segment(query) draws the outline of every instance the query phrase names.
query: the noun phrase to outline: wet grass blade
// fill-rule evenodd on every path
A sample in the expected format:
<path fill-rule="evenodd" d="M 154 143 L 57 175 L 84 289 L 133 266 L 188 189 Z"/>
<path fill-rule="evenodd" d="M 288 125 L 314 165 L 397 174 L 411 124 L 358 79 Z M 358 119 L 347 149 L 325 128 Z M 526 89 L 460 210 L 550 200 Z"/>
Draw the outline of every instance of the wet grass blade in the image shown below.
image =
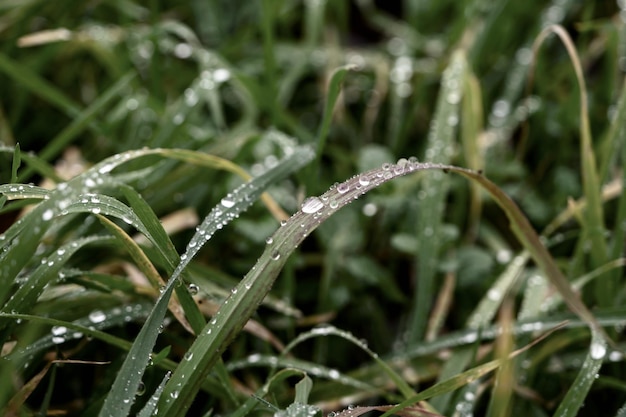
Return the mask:
<path fill-rule="evenodd" d="M 150 355 L 158 336 L 171 294 L 180 281 L 179 277 L 192 258 L 217 230 L 224 226 L 259 198 L 264 188 L 283 178 L 312 159 L 313 154 L 310 148 L 301 147 L 271 170 L 243 185 L 223 199 L 219 206 L 214 208 L 203 222 L 190 242 L 186 251 L 181 257 L 181 261 L 173 273 L 158 299 L 155 306 L 138 335 L 126 359 L 122 365 L 100 412 L 101 417 L 128 415 Z M 183 384 L 180 380 L 180 370 L 190 363 L 197 372 L 190 374 L 184 385 L 189 393 L 192 388 L 196 393 L 211 368 L 199 360 L 207 356 L 213 365 L 219 358 L 215 350 L 196 352 L 192 348 L 186 358 L 179 366 L 167 385 L 159 403 L 171 404 L 173 400 L 183 395 L 179 390 L 183 388 Z M 159 412 L 169 415 L 174 415 L 174 410 L 166 410 L 159 404 Z M 203 333 L 196 338 L 195 347 L 203 338 Z M 178 387 L 182 387 L 172 390 L 172 386 Z"/>
<path fill-rule="evenodd" d="M 524 352 L 547 337 L 559 328 L 555 328 L 534 341 L 532 343 L 512 352 L 505 358 L 493 360 L 478 366 L 435 385 L 421 392 L 417 395 L 408 399 L 394 407 L 380 417 L 385 417 L 390 416 L 399 411 L 419 401 L 423 401 L 458 389 L 470 383 L 495 370 L 502 366 L 507 362 Z"/>
<path fill-rule="evenodd" d="M 590 389 L 597 377 L 607 351 L 606 342 L 602 335 L 592 332 L 592 339 L 589 352 L 573 384 L 568 391 L 564 399 L 560 402 L 559 406 L 553 417 L 572 417 L 577 416 L 580 409 L 583 405 Z"/>
<path fill-rule="evenodd" d="M 564 45 L 573 64 L 580 93 L 580 146 L 581 168 L 584 194 L 587 202 L 586 215 L 581 218 L 583 231 L 581 239 L 585 241 L 589 240 L 591 249 L 591 268 L 598 268 L 608 260 L 608 253 L 604 235 L 605 231 L 604 216 L 601 195 L 601 184 L 596 164 L 595 152 L 594 152 L 589 121 L 588 98 L 582 67 L 574 44 L 566 30 L 562 26 L 554 25 L 544 29 L 537 38 L 533 46 L 535 56 L 537 51 L 549 34 L 556 34 Z M 606 282 L 596 286 L 596 298 L 600 305 L 610 305 L 615 289 L 615 282 Z"/>
<path fill-rule="evenodd" d="M 293 215 L 271 238 L 264 252 L 252 269 L 233 290 L 231 296 L 225 300 L 218 312 L 194 342 L 189 351 L 192 360 L 183 361 L 174 374 L 159 405 L 159 409 L 172 416 L 183 415 L 191 404 L 201 380 L 205 377 L 228 345 L 236 336 L 268 292 L 290 254 L 314 229 L 337 210 L 377 186 L 396 177 L 423 170 L 441 170 L 458 173 L 478 183 L 487 190 L 506 213 L 511 222 L 511 227 L 521 242 L 564 298 L 569 307 L 594 330 L 603 335 L 605 331 L 574 292 L 520 209 L 501 189 L 480 174 L 466 169 L 441 164 L 421 163 L 403 160 L 400 164 L 385 164 L 380 168 L 362 173 L 340 184 L 318 197 L 311 197 L 304 201 L 302 209 Z"/>
<path fill-rule="evenodd" d="M 171 376 L 171 372 L 168 371 L 165 375 L 162 381 L 157 388 L 144 407 L 137 415 L 137 417 L 148 417 L 152 416 L 156 409 L 156 406 L 166 384 L 169 380 Z"/>
<path fill-rule="evenodd" d="M 448 179 L 440 171 L 423 178 L 420 205 L 420 212 L 417 223 L 417 233 L 420 244 L 419 252 L 417 256 L 417 276 L 413 299 L 413 309 L 410 314 L 408 329 L 407 343 L 411 345 L 416 343 L 423 337 L 431 308 L 432 301 L 435 297 L 434 281 L 439 257 L 442 220 L 444 204 L 448 189 Z M 466 60 L 463 51 L 456 51 L 452 56 L 451 61 L 442 78 L 441 87 L 437 102 L 437 109 L 431 124 L 426 152 L 426 160 L 435 163 L 449 163 L 452 152 L 459 118 L 459 109 L 465 82 Z"/>

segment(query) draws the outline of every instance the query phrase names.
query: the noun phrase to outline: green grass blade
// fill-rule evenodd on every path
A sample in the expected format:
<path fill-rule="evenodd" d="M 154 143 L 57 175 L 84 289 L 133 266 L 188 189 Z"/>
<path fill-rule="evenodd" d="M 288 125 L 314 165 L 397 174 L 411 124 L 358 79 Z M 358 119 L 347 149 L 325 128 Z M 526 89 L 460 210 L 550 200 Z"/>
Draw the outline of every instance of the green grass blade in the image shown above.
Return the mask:
<path fill-rule="evenodd" d="M 604 217 L 601 195 L 602 188 L 597 168 L 590 129 L 587 92 L 581 63 L 572 40 L 564 28 L 556 25 L 545 28 L 535 41 L 533 48 L 535 52 L 550 33 L 557 35 L 563 43 L 573 64 L 580 93 L 580 151 L 583 188 L 587 203 L 587 213 L 582 219 L 583 232 L 581 239 L 590 241 L 591 253 L 591 264 L 592 268 L 600 267 L 609 258 L 604 234 L 605 230 Z M 596 286 L 596 299 L 602 305 L 610 305 L 615 289 L 615 282 L 606 282 L 601 285 Z"/>
<path fill-rule="evenodd" d="M 261 194 L 264 188 L 281 179 L 311 160 L 313 156 L 312 151 L 308 148 L 301 147 L 294 150 L 294 153 L 273 169 L 243 185 L 224 198 L 220 204 L 206 218 L 190 242 L 186 251 L 156 303 L 154 308 L 140 332 L 120 370 L 100 412 L 101 417 L 128 415 L 151 352 L 159 333 L 159 328 L 162 323 L 172 291 L 180 281 L 179 277 L 192 258 L 217 230 L 235 218 L 242 211 L 248 208 Z M 167 385 L 159 404 L 165 400 L 169 405 L 179 394 L 178 390 L 173 391 L 170 387 L 180 384 L 180 369 L 191 363 L 198 366 L 204 377 L 210 369 L 202 368 L 198 358 L 208 356 L 215 362 L 219 358 L 215 354 L 215 350 L 199 352 L 190 349 L 191 353 L 179 367 Z M 185 388 L 193 385 L 193 389 L 197 391 L 205 378 L 199 378 L 199 371 L 190 376 L 190 382 L 185 381 Z M 166 411 L 159 405 L 160 413 L 173 414 L 173 410 Z M 196 340 L 195 346 L 202 338 L 201 334 Z"/>
<path fill-rule="evenodd" d="M 166 383 L 168 382 L 171 376 L 171 372 L 168 371 L 165 375 L 162 381 L 157 388 L 144 407 L 137 415 L 137 417 L 149 417 L 153 415 L 153 413 L 156 409 L 157 404 L 160 397 L 161 396 Z"/>
<path fill-rule="evenodd" d="M 52 138 L 45 148 L 39 154 L 39 158 L 46 160 L 50 160 L 56 156 L 71 143 L 71 141 L 77 137 L 106 107 L 126 89 L 134 78 L 136 74 L 130 73 L 122 77 L 112 86 L 100 96 L 88 107 L 75 116 L 70 124 L 56 136 Z M 19 177 L 22 181 L 30 176 L 33 170 L 30 168 L 23 171 Z"/>
<path fill-rule="evenodd" d="M 417 258 L 417 283 L 414 291 L 413 302 L 414 307 L 410 315 L 408 328 L 407 343 L 411 345 L 417 343 L 423 336 L 425 331 L 429 313 L 435 294 L 434 282 L 441 243 L 440 239 L 444 204 L 448 188 L 448 179 L 442 173 L 438 172 L 423 178 L 422 193 L 423 197 L 420 201 L 420 215 L 417 222 L 417 232 L 420 248 Z M 466 61 L 463 51 L 456 51 L 453 55 L 450 63 L 443 76 L 437 102 L 437 108 L 429 133 L 425 159 L 430 162 L 437 163 L 448 163 L 451 156 L 459 118 L 459 109 L 465 81 Z"/>
<path fill-rule="evenodd" d="M 592 331 L 592 341 L 590 346 L 590 350 L 573 384 L 568 391 L 564 399 L 560 402 L 559 406 L 553 417 L 573 417 L 577 416 L 580 409 L 583 405 L 590 389 L 597 377 L 607 351 L 606 342 L 602 336 Z"/>
<path fill-rule="evenodd" d="M 524 252 L 513 259 L 502 274 L 498 277 L 496 281 L 487 292 L 471 315 L 467 322 L 467 328 L 478 329 L 484 327 L 491 322 L 503 300 L 506 293 L 522 273 L 523 269 L 527 262 L 529 257 L 528 253 Z"/>
<path fill-rule="evenodd" d="M 538 343 L 545 338 L 556 329 L 554 329 L 549 333 L 545 334 L 530 344 L 511 353 L 505 358 L 498 359 L 482 364 L 435 385 L 404 401 L 380 416 L 382 417 L 391 416 L 396 412 L 418 402 L 456 390 L 466 385 L 499 368 L 509 361 Z"/>
<path fill-rule="evenodd" d="M 71 117 L 75 117 L 79 115 L 81 111 L 80 107 L 69 99 L 64 93 L 32 71 L 27 66 L 21 65 L 12 60 L 4 54 L 0 53 L 0 71 L 4 72 L 7 76 L 23 85 L 33 93 L 42 97 L 62 110 L 66 114 Z"/>
<path fill-rule="evenodd" d="M 338 97 L 341 91 L 342 84 L 348 72 L 353 71 L 359 68 L 353 64 L 349 64 L 336 69 L 332 73 L 328 87 L 328 91 L 321 123 L 316 138 L 316 159 L 313 168 L 319 171 L 321 158 L 323 153 Z"/>
<path fill-rule="evenodd" d="M 62 246 L 42 261 L 32 274 L 26 277 L 27 283 L 23 284 L 14 292 L 9 300 L 2 306 L 2 311 L 6 313 L 24 312 L 32 307 L 43 290 L 50 282 L 58 278 L 58 273 L 73 254 L 83 247 L 89 244 L 100 243 L 110 243 L 110 237 L 95 236 L 86 238 L 78 239 Z M 0 329 L 6 328 L 7 323 L 3 321 L 0 325 Z"/>
<path fill-rule="evenodd" d="M 135 214 L 141 221 L 149 232 L 157 249 L 157 253 L 162 254 L 162 263 L 166 268 L 168 275 L 172 273 L 175 267 L 179 261 L 179 257 L 174 246 L 157 217 L 150 207 L 136 191 L 130 187 L 123 186 L 122 190 L 129 202 Z M 186 326 L 187 320 L 194 333 L 198 333 L 204 326 L 206 322 L 202 314 L 199 310 L 191 295 L 185 286 L 177 286 L 176 291 L 178 301 L 184 312 L 184 316 L 180 313 L 173 311 L 183 326 Z M 170 309 L 177 308 L 177 305 L 170 305 Z M 164 283 L 159 283 L 160 287 Z"/>
<path fill-rule="evenodd" d="M 332 335 L 339 337 L 348 341 L 354 345 L 365 351 L 388 376 L 405 398 L 409 398 L 415 395 L 415 392 L 386 362 L 379 358 L 378 354 L 374 352 L 362 341 L 357 338 L 351 333 L 337 328 L 333 326 L 325 326 L 321 327 L 317 327 L 296 337 L 290 344 L 286 346 L 281 355 L 287 355 L 295 346 L 308 339 L 315 337 L 324 337 Z"/>

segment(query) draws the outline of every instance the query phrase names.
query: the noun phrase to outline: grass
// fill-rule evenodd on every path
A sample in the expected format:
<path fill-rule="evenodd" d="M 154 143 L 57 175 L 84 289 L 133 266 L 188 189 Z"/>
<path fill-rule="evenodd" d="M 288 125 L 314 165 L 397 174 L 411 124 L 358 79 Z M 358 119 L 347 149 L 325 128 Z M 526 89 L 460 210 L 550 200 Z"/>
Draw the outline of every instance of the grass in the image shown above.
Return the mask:
<path fill-rule="evenodd" d="M 264 0 L 235 7 L 229 2 L 115 2 L 105 5 L 67 0 L 56 7 L 36 0 L 0 5 L 0 231 L 0 334 L 2 345 L 0 404 L 3 415 L 149 416 L 218 415 L 334 416 L 381 415 L 420 416 L 626 416 L 623 328 L 625 324 L 624 234 L 626 230 L 624 45 L 626 32 L 618 4 L 565 1 L 392 3 Z"/>

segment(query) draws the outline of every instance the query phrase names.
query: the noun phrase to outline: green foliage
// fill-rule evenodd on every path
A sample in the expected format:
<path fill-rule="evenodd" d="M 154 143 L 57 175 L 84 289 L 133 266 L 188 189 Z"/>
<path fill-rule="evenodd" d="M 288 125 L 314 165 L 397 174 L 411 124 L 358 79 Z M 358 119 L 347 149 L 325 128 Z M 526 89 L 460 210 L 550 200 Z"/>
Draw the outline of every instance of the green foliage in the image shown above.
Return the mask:
<path fill-rule="evenodd" d="M 624 287 L 626 89 L 624 84 L 626 31 L 620 2 L 506 1 L 347 2 L 266 0 L 259 2 L 99 2 L 28 0 L 0 5 L 0 338 L 0 411 L 3 415 L 158 416 L 208 415 L 357 416 L 372 411 L 403 416 L 480 415 L 563 416 L 624 415 Z"/>

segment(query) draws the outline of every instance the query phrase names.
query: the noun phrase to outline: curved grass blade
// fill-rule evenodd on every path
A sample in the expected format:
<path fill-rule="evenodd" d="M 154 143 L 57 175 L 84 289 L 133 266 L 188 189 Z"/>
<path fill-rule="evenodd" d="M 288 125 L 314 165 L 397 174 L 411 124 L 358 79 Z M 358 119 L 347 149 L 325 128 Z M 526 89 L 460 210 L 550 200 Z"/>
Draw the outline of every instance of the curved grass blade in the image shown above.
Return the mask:
<path fill-rule="evenodd" d="M 41 264 L 37 267 L 31 275 L 26 278 L 27 282 L 19 287 L 5 304 L 2 308 L 2 312 L 9 313 L 23 312 L 25 308 L 29 308 L 34 305 L 37 299 L 47 284 L 58 277 L 58 273 L 71 256 L 81 248 L 87 244 L 100 243 L 111 243 L 111 237 L 93 236 L 72 241 L 72 242 L 62 246 L 49 256 L 43 260 Z M 8 323 L 4 320 L 0 322 L 0 329 L 5 329 Z"/>
<path fill-rule="evenodd" d="M 553 34 L 557 35 L 564 45 L 574 68 L 580 92 L 580 144 L 581 170 L 583 182 L 583 189 L 587 204 L 586 214 L 581 220 L 583 231 L 581 239 L 590 240 L 591 254 L 591 268 L 597 268 L 606 262 L 608 255 L 607 247 L 604 235 L 605 230 L 604 217 L 601 195 L 601 184 L 597 167 L 590 129 L 587 92 L 581 63 L 572 40 L 567 32 L 562 26 L 553 25 L 545 28 L 539 35 L 533 45 L 534 56 L 548 35 Z M 596 286 L 596 298 L 600 305 L 610 305 L 614 293 L 616 284 L 612 282 L 605 282 L 601 285 Z"/>
<path fill-rule="evenodd" d="M 589 352 L 573 384 L 568 391 L 565 397 L 560 403 L 558 408 L 553 417 L 575 417 L 583 404 L 592 385 L 596 380 L 597 376 L 607 352 L 607 346 L 604 337 L 596 332 L 592 330 L 592 339 Z"/>
<path fill-rule="evenodd" d="M 296 337 L 293 341 L 286 346 L 281 355 L 285 355 L 297 345 L 302 342 L 313 337 L 337 336 L 350 342 L 364 351 L 372 358 L 396 385 L 396 386 L 405 398 L 409 398 L 416 395 L 415 391 L 405 382 L 403 378 L 394 371 L 386 362 L 379 358 L 378 354 L 369 349 L 366 343 L 358 339 L 351 333 L 337 328 L 333 326 L 329 326 L 317 327 Z"/>
<path fill-rule="evenodd" d="M 375 387 L 360 380 L 341 373 L 338 370 L 319 365 L 319 364 L 303 360 L 292 358 L 288 358 L 283 356 L 279 357 L 269 355 L 253 354 L 241 360 L 230 362 L 226 365 L 227 370 L 232 371 L 252 367 L 264 367 L 271 368 L 296 369 L 316 377 L 335 381 L 344 385 L 352 387 L 356 390 L 370 392 L 376 391 Z"/>
<path fill-rule="evenodd" d="M 441 164 L 423 163 L 403 159 L 397 164 L 384 164 L 382 168 L 371 170 L 355 176 L 331 189 L 318 197 L 311 197 L 305 200 L 300 211 L 296 213 L 276 231 L 256 264 L 234 289 L 230 297 L 224 301 L 219 311 L 196 339 L 189 350 L 195 360 L 182 362 L 172 377 L 159 404 L 159 409 L 169 416 L 183 415 L 190 405 L 201 381 L 208 373 L 228 345 L 236 336 L 269 291 L 289 255 L 315 228 L 336 211 L 370 190 L 396 177 L 421 170 L 441 170 L 455 172 L 477 182 L 488 191 L 509 217 L 512 229 L 525 247 L 563 296 L 570 308 L 592 328 L 603 334 L 603 329 L 579 298 L 575 294 L 567 281 L 517 205 L 498 187 L 480 174 L 466 169 Z"/>
<path fill-rule="evenodd" d="M 181 262 L 174 271 L 132 347 L 117 376 L 100 412 L 101 417 L 128 415 L 151 352 L 159 333 L 159 328 L 163 320 L 169 299 L 173 290 L 180 281 L 179 277 L 193 257 L 215 232 L 232 220 L 242 211 L 248 208 L 261 194 L 265 188 L 288 175 L 313 159 L 313 151 L 307 147 L 301 147 L 294 150 L 293 154 L 286 158 L 274 168 L 238 188 L 223 199 L 221 203 L 210 212 L 191 240 L 186 251 L 181 257 Z M 214 364 L 219 358 L 214 352 L 197 352 L 190 349 L 190 353 L 178 368 L 182 368 L 186 364 L 192 363 L 194 368 L 200 366 L 194 357 L 211 356 Z M 170 400 L 179 395 L 177 391 L 172 392 L 173 379 L 167 385 L 159 403 L 165 398 Z M 185 386 L 192 386 L 197 391 L 204 378 L 191 379 Z M 205 377 L 210 369 L 199 368 Z M 159 404 L 160 413 L 168 414 Z M 179 373 L 178 369 L 173 378 Z"/>
<path fill-rule="evenodd" d="M 409 346 L 418 342 L 424 335 L 432 302 L 436 297 L 434 282 L 441 243 L 440 237 L 444 210 L 444 204 L 449 186 L 448 178 L 438 172 L 424 178 L 422 183 L 423 197 L 420 201 L 420 215 L 417 219 L 417 236 L 419 241 L 423 242 L 417 255 L 417 274 L 419 278 L 414 289 L 413 300 L 413 307 L 409 318 L 407 340 Z M 452 56 L 450 64 L 444 72 L 438 97 L 436 112 L 429 132 L 426 153 L 426 159 L 435 163 L 449 163 L 459 118 L 459 109 L 465 81 L 466 59 L 463 51 L 457 50 Z"/>
<path fill-rule="evenodd" d="M 128 252 L 138 267 L 155 288 L 161 288 L 165 286 L 165 282 L 161 277 L 156 269 L 150 260 L 137 244 L 119 227 L 109 220 L 103 217 L 99 216 L 101 222 L 116 238 Z M 169 309 L 180 324 L 188 331 L 193 334 L 194 330 L 188 321 L 180 304 L 177 298 L 171 297 L 168 304 Z M 193 305 L 198 313 L 197 307 L 194 302 Z"/>

